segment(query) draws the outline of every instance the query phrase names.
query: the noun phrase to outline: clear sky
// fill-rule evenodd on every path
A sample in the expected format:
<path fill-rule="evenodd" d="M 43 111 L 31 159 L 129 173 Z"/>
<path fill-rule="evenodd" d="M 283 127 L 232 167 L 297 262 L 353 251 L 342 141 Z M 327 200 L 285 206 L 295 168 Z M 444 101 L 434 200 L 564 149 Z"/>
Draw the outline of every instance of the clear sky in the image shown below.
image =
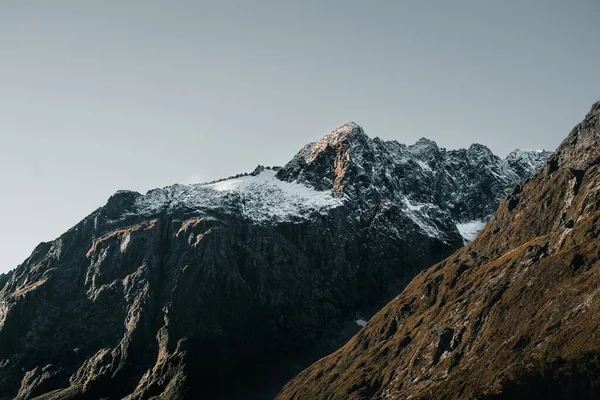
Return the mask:
<path fill-rule="evenodd" d="M 0 1 L 0 272 L 14 268 L 28 256 L 37 243 L 52 240 L 99 206 L 117 189 L 146 190 L 171 184 L 209 180 L 253 169 L 257 164 L 282 165 L 302 146 L 349 120 L 361 124 L 369 135 L 411 143 L 424 136 L 449 149 L 481 142 L 503 157 L 512 149 L 555 148 L 600 96 L 600 3 L 596 0 L 560 1 L 426 1 L 285 0 L 267 1 L 109 1 Z"/>

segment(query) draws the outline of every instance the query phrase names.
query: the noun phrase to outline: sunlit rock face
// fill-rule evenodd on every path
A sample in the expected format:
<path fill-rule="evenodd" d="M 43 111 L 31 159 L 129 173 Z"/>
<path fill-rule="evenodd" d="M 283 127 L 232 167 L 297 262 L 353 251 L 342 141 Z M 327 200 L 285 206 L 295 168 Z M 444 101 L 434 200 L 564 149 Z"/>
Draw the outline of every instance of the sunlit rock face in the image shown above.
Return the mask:
<path fill-rule="evenodd" d="M 104 205 L 53 242 L 40 244 L 23 264 L 9 274 L 0 276 L 0 397 L 27 399 L 44 395 L 49 399 L 108 398 L 145 399 L 161 395 L 165 398 L 272 398 L 295 372 L 340 345 L 361 328 L 372 313 L 401 290 L 420 271 L 452 253 L 482 228 L 471 221 L 485 221 L 508 191 L 521 180 L 534 173 L 545 157 L 512 156 L 504 161 L 479 144 L 466 150 L 446 151 L 425 138 L 410 146 L 369 138 L 359 126 L 351 122 L 304 148 L 284 168 L 258 168 L 253 172 L 207 184 L 175 185 L 142 193 L 119 191 Z"/>

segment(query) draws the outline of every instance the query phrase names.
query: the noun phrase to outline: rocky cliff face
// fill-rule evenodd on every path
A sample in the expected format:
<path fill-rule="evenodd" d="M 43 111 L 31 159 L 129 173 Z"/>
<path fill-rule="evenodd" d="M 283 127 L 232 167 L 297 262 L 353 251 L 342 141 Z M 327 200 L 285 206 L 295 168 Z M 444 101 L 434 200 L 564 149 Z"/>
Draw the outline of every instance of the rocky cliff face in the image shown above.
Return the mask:
<path fill-rule="evenodd" d="M 507 191 L 523 178 L 532 174 L 544 157 L 533 163 L 524 152 L 502 161 L 483 146 L 474 145 L 467 150 L 447 151 L 424 139 L 411 146 L 368 138 L 357 124 L 348 124 L 305 148 L 282 169 L 264 169 L 209 184 L 172 186 L 142 194 L 120 190 L 103 206 L 53 242 L 40 244 L 26 261 L 10 274 L 0 277 L 0 398 L 74 399 L 79 398 L 260 398 L 273 396 L 287 377 L 322 353 L 338 347 L 346 337 L 360 328 L 354 321 L 391 298 L 419 271 L 453 252 L 463 244 L 464 236 L 477 232 L 477 221 L 487 218 Z"/>
<path fill-rule="evenodd" d="M 403 292 L 371 319 L 367 326 L 338 351 L 314 364 L 289 383 L 279 395 L 279 399 L 476 399 L 591 399 L 600 397 L 600 337 L 598 321 L 600 310 L 600 103 L 597 102 L 581 124 L 577 125 L 537 175 L 516 187 L 503 202 L 477 239 L 445 260 L 417 276 Z"/>

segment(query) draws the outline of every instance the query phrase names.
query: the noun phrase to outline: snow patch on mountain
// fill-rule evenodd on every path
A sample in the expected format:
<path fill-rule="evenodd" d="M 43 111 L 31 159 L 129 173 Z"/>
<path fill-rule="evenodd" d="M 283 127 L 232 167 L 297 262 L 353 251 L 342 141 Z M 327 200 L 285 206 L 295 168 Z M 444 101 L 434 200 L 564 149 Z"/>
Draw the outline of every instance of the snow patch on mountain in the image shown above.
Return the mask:
<path fill-rule="evenodd" d="M 343 204 L 344 197 L 335 197 L 331 191 L 319 191 L 297 182 L 287 182 L 277 179 L 275 170 L 265 170 L 255 176 L 249 175 L 208 184 L 183 185 L 179 184 L 160 189 L 151 190 L 146 195 L 138 197 L 135 202 L 138 214 L 154 214 L 165 210 L 184 209 L 200 212 L 226 209 L 231 211 L 240 213 L 247 218 L 257 222 L 272 221 L 281 221 L 307 218 L 316 213 L 322 214 Z"/>
<path fill-rule="evenodd" d="M 418 211 L 422 209 L 426 204 L 419 204 L 411 202 L 406 196 L 403 199 L 403 201 L 407 208 L 412 211 Z"/>
<path fill-rule="evenodd" d="M 405 208 L 405 213 L 419 228 L 422 231 L 429 237 L 444 240 L 444 234 L 435 224 L 436 219 L 429 215 L 427 211 L 434 209 L 439 210 L 439 208 L 432 204 L 422 203 L 421 204 L 412 202 L 406 197 L 403 197 L 403 201 Z"/>
<path fill-rule="evenodd" d="M 358 319 L 354 322 L 359 326 L 361 327 L 365 327 L 367 325 L 367 321 L 366 321 L 362 319 Z"/>
<path fill-rule="evenodd" d="M 428 164 L 423 161 L 419 160 L 417 160 L 417 162 L 422 169 L 426 171 L 430 171 L 431 173 L 432 169 L 429 166 Z"/>
<path fill-rule="evenodd" d="M 487 222 L 484 220 L 475 220 L 461 223 L 457 223 L 456 226 L 460 234 L 464 238 L 465 244 L 470 242 L 476 238 L 481 231 L 485 226 Z"/>

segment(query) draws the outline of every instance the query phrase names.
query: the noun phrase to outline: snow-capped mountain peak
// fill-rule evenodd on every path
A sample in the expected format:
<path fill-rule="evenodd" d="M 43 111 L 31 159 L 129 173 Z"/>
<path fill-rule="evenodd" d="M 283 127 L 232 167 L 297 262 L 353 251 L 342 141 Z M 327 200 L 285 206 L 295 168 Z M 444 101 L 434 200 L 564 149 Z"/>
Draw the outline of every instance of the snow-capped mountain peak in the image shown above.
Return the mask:
<path fill-rule="evenodd" d="M 305 147 L 277 173 L 277 178 L 290 182 L 300 182 L 320 190 L 332 190 L 350 197 L 367 208 L 382 202 L 402 203 L 406 197 L 419 204 L 430 204 L 429 209 L 445 214 L 458 223 L 485 220 L 495 209 L 508 190 L 521 180 L 533 174 L 551 153 L 517 152 L 503 161 L 484 145 L 474 144 L 467 149 L 446 151 L 431 140 L 422 138 L 412 145 L 406 146 L 398 143 L 369 138 L 360 126 L 350 123 L 335 130 L 320 140 Z"/>

